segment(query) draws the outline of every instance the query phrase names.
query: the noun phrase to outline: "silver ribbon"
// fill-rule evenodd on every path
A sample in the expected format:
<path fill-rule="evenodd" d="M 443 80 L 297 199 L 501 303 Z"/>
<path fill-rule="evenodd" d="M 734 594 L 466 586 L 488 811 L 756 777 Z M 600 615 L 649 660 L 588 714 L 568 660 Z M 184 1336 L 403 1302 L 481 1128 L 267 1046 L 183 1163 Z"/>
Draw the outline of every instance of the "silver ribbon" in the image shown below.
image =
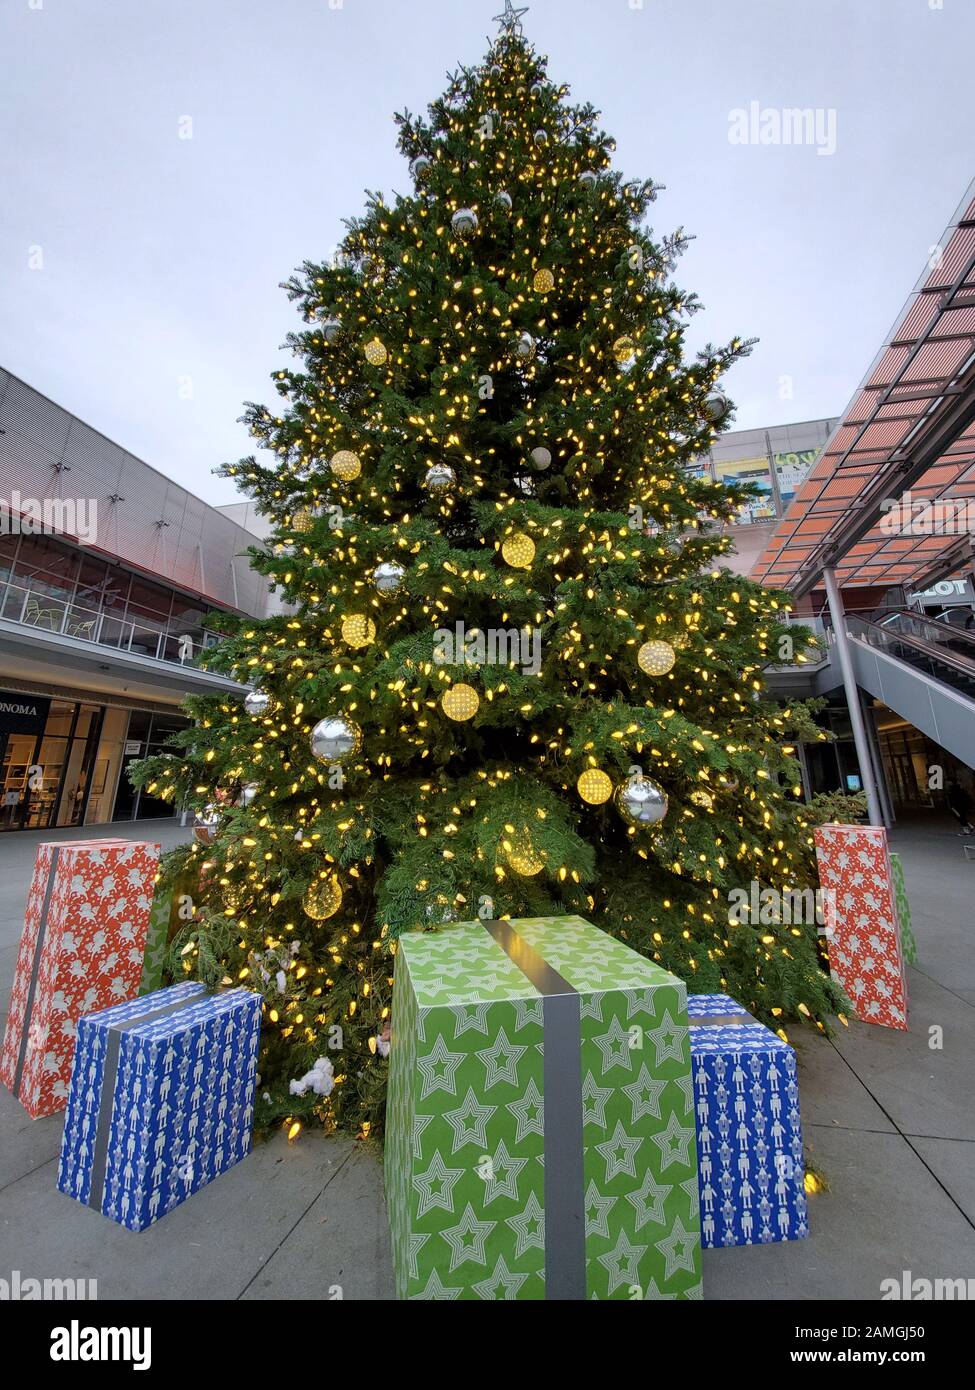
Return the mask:
<path fill-rule="evenodd" d="M 18 1056 L 13 1085 L 13 1094 L 19 1098 L 26 1058 L 29 1034 L 41 959 L 46 938 L 50 902 L 56 878 L 61 846 L 55 846 L 53 849 L 35 946 Z"/>
<path fill-rule="evenodd" d="M 738 1014 L 688 1016 L 689 1027 L 708 1026 L 755 1025 L 760 1026 L 757 1020 L 747 1013 L 742 1012 Z"/>
<path fill-rule="evenodd" d="M 99 1097 L 97 1125 L 93 1148 L 90 1187 L 88 1205 L 100 1211 L 104 1197 L 104 1186 L 111 1126 L 114 1110 L 114 1094 L 119 1065 L 121 1040 L 124 1034 L 143 1024 L 174 1013 L 196 1002 L 206 993 L 202 984 L 197 992 L 185 995 L 169 1004 L 146 1009 L 143 1013 L 109 1025 L 104 1066 Z"/>
<path fill-rule="evenodd" d="M 484 920 L 485 929 L 543 997 L 543 1011 L 545 1291 L 547 1300 L 585 1300 L 587 1296 L 580 1004 L 579 994 L 506 920 Z"/>

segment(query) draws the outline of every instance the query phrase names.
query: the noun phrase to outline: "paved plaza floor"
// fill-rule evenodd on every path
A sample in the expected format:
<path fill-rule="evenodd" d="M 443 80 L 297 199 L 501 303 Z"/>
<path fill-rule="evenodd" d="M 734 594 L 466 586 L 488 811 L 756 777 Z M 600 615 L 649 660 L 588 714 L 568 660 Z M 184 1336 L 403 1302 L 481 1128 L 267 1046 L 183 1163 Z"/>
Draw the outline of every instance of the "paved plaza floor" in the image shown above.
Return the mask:
<path fill-rule="evenodd" d="M 903 859 L 919 952 L 917 966 L 909 967 L 910 1033 L 854 1023 L 831 1041 L 797 1032 L 802 1114 L 808 1156 L 829 1181 L 830 1189 L 811 1198 L 811 1236 L 803 1242 L 704 1252 L 705 1297 L 717 1299 L 878 1299 L 888 1277 L 975 1278 L 975 862 L 965 861 L 961 841 L 946 822 L 931 820 L 895 829 L 891 840 Z M 0 1277 L 96 1278 L 99 1298 L 259 1299 L 390 1298 L 392 1283 L 380 1164 L 373 1153 L 352 1141 L 309 1132 L 292 1146 L 280 1135 L 145 1232 L 133 1234 L 57 1192 L 55 1184 L 62 1116 L 32 1121 L 4 1088 L 0 1087 Z M 77 838 L 78 831 L 9 833 L 0 837 L 0 1002 L 5 1014 L 36 843 L 43 838 Z M 190 835 L 170 821 L 110 827 L 112 834 L 160 840 L 167 849 Z"/>

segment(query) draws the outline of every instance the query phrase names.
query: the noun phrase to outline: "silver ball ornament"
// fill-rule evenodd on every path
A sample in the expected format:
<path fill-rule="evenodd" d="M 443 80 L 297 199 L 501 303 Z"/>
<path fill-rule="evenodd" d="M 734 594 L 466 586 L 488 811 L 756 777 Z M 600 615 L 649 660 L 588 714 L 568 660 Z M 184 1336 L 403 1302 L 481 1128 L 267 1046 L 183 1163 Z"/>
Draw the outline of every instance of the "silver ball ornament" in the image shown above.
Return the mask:
<path fill-rule="evenodd" d="M 429 174 L 432 168 L 433 162 L 431 158 L 425 154 L 421 154 L 414 159 L 410 166 L 410 170 L 411 174 L 416 181 L 423 179 Z"/>
<path fill-rule="evenodd" d="M 454 469 L 448 465 L 443 463 L 431 465 L 425 475 L 424 482 L 429 491 L 437 495 L 442 494 L 450 490 L 456 481 L 456 475 Z"/>
<path fill-rule="evenodd" d="M 632 826 L 645 827 L 656 824 L 663 820 L 668 810 L 668 799 L 662 788 L 651 779 L 641 775 L 634 775 L 619 785 L 616 794 L 617 809 L 624 820 Z"/>
<path fill-rule="evenodd" d="M 722 391 L 716 390 L 707 397 L 705 404 L 705 411 L 707 416 L 711 421 L 716 423 L 722 420 L 728 413 L 730 409 L 730 401 Z"/>
<path fill-rule="evenodd" d="M 355 756 L 361 746 L 362 734 L 358 725 L 343 715 L 325 717 L 317 723 L 312 730 L 310 742 L 313 755 L 321 761 L 331 764 L 340 764 Z"/>
<path fill-rule="evenodd" d="M 379 594 L 384 597 L 391 596 L 398 592 L 401 587 L 405 572 L 403 567 L 393 562 L 382 562 L 372 571 L 372 579 L 374 586 Z"/>
<path fill-rule="evenodd" d="M 454 213 L 451 219 L 451 226 L 454 232 L 462 236 L 469 235 L 478 229 L 478 219 L 476 213 L 470 208 L 461 208 Z"/>
<path fill-rule="evenodd" d="M 585 187 L 593 186 L 598 181 L 598 174 L 592 170 L 585 170 L 579 176 L 579 183 Z"/>
<path fill-rule="evenodd" d="M 546 446 L 537 446 L 531 450 L 530 458 L 533 467 L 539 471 L 547 469 L 551 465 L 552 459 L 551 451 Z"/>
<path fill-rule="evenodd" d="M 513 201 L 510 194 L 505 190 L 500 190 L 495 196 L 495 202 L 508 212 L 511 212 L 513 207 Z"/>
<path fill-rule="evenodd" d="M 332 316 L 325 318 L 322 324 L 322 333 L 326 342 L 331 344 L 337 340 L 341 333 L 343 328 L 342 322 L 339 318 Z"/>
<path fill-rule="evenodd" d="M 271 706 L 272 698 L 268 692 L 258 689 L 248 692 L 244 699 L 244 710 L 253 717 L 262 717 L 267 714 Z"/>
<path fill-rule="evenodd" d="M 533 137 L 536 145 L 543 146 L 548 143 L 548 136 L 547 131 L 543 128 L 536 130 Z"/>
<path fill-rule="evenodd" d="M 522 333 L 515 342 L 513 349 L 515 357 L 523 361 L 527 361 L 531 359 L 535 352 L 535 340 L 527 331 Z"/>
<path fill-rule="evenodd" d="M 259 790 L 259 784 L 252 782 L 244 785 L 239 796 L 239 804 L 243 807 L 249 807 L 255 799 Z"/>

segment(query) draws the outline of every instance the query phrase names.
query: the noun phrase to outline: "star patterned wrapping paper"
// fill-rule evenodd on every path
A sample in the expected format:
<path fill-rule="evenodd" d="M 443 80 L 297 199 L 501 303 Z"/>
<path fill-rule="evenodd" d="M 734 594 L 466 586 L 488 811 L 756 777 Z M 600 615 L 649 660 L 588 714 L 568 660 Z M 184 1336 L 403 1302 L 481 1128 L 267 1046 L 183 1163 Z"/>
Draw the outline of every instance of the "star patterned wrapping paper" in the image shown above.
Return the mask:
<path fill-rule="evenodd" d="M 32 1117 L 50 1115 L 65 1107 L 78 1019 L 86 1013 L 134 997 L 139 986 L 160 847 L 152 843 L 107 838 L 103 840 L 42 842 L 38 847 L 18 955 L 0 1065 L 0 1080 L 15 1093 Z"/>
<path fill-rule="evenodd" d="M 707 1248 L 777 1242 L 802 1238 L 809 1233 L 796 1062 L 793 1048 L 743 1010 L 731 996 L 717 995 L 688 995 L 691 1058 L 694 1084 L 702 1245 Z"/>
<path fill-rule="evenodd" d="M 908 995 L 886 831 L 883 827 L 831 824 L 814 829 L 831 974 L 848 996 L 858 1020 L 907 1030 Z"/>
<path fill-rule="evenodd" d="M 917 957 L 917 943 L 913 933 L 911 913 L 901 858 L 896 852 L 890 850 L 890 860 L 902 951 L 905 964 L 915 964 Z"/>
<path fill-rule="evenodd" d="M 143 968 L 138 993 L 146 996 L 162 987 L 166 954 L 170 943 L 178 932 L 191 918 L 192 899 L 198 888 L 200 870 L 192 864 L 179 875 L 171 886 L 165 889 L 156 883 L 149 919 Z"/>
<path fill-rule="evenodd" d="M 695 1143 L 685 985 L 670 974 L 578 917 L 566 916 L 487 924 L 479 920 L 400 937 L 395 960 L 385 1174 L 398 1297 L 420 1299 L 701 1298 L 701 1276 Z M 487 928 L 508 928 L 510 956 Z"/>
<path fill-rule="evenodd" d="M 197 983 L 183 983 L 80 1019 L 57 1181 L 58 1189 L 131 1230 L 143 1230 L 246 1156 L 250 1152 L 262 997 L 243 987 L 210 995 Z"/>

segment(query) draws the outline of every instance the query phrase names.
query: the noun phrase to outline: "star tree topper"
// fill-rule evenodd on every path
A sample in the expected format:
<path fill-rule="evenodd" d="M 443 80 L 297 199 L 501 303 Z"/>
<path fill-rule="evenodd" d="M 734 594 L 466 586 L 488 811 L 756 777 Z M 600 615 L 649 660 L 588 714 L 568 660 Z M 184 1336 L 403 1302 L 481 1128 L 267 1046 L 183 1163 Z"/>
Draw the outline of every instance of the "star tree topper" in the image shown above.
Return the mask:
<path fill-rule="evenodd" d="M 528 10 L 528 6 L 517 9 L 513 8 L 512 0 L 505 0 L 505 9 L 503 13 L 494 17 L 494 21 L 500 25 L 502 29 L 507 32 L 520 35 L 524 30 L 520 19 Z"/>

